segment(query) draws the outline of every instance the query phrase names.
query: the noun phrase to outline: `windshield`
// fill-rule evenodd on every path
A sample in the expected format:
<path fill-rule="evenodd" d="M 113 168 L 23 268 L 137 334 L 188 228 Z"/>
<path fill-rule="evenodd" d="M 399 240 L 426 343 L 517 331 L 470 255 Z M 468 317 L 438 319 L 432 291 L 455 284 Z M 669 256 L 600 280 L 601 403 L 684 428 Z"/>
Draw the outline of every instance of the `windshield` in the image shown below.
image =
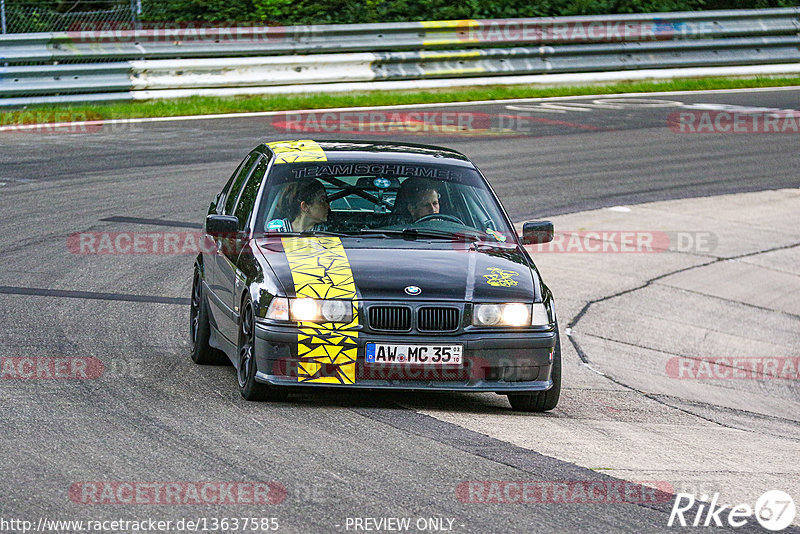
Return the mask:
<path fill-rule="evenodd" d="M 275 233 L 303 233 L 392 237 L 397 235 L 447 239 L 460 238 L 506 242 L 512 232 L 496 200 L 476 170 L 465 167 L 441 165 L 411 165 L 392 163 L 347 163 L 317 162 L 313 164 L 276 164 L 271 172 L 256 221 L 256 232 Z"/>

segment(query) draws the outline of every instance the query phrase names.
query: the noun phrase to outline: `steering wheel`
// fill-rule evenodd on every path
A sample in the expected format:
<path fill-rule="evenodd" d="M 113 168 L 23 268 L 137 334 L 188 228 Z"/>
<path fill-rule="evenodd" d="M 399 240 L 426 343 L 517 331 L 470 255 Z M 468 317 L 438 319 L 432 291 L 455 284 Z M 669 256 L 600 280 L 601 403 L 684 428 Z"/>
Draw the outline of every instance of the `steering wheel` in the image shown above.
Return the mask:
<path fill-rule="evenodd" d="M 437 213 L 432 213 L 424 216 L 416 220 L 414 224 L 418 223 L 430 221 L 434 221 L 438 220 L 443 221 L 454 222 L 466 226 L 458 217 L 452 215 Z"/>

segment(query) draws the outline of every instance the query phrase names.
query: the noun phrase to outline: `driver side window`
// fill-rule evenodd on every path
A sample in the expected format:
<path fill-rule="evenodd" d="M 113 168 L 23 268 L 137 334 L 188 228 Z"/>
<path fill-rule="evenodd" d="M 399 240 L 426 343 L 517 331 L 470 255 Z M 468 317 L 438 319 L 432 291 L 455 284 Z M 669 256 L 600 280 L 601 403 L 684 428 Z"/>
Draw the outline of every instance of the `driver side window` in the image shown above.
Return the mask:
<path fill-rule="evenodd" d="M 257 160 L 261 155 L 257 153 L 252 153 L 239 169 L 238 173 L 233 179 L 233 181 L 224 201 L 223 211 L 218 213 L 224 215 L 230 215 L 232 214 L 238 198 L 241 188 Z"/>
<path fill-rule="evenodd" d="M 267 159 L 262 157 L 258 162 L 252 175 L 248 181 L 241 194 L 235 209 L 234 215 L 239 219 L 239 230 L 243 231 L 246 227 L 253 209 L 258 192 L 260 189 L 267 167 Z"/>

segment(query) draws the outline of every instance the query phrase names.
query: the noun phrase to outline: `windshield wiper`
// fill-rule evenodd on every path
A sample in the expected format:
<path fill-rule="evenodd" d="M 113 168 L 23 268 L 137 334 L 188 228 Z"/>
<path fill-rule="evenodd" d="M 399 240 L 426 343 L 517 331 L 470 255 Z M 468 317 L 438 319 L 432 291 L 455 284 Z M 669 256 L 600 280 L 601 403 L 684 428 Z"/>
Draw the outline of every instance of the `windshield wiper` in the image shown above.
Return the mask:
<path fill-rule="evenodd" d="M 372 236 L 371 235 L 399 236 L 405 238 L 409 238 L 413 239 L 418 238 L 455 239 L 459 240 L 476 241 L 481 239 L 479 236 L 462 232 L 451 232 L 447 231 L 424 229 L 406 228 L 402 230 L 384 229 L 363 229 L 350 235 Z"/>
<path fill-rule="evenodd" d="M 314 231 L 314 229 L 302 232 L 267 232 L 259 237 L 312 237 L 316 236 L 345 237 L 351 237 L 351 234 L 321 230 Z"/>

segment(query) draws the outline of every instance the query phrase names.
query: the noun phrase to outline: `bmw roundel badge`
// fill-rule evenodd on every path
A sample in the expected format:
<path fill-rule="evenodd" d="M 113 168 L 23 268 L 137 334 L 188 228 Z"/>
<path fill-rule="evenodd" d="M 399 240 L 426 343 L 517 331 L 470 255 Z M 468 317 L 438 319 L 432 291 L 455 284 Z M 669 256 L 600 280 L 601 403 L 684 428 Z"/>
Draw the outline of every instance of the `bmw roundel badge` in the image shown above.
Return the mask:
<path fill-rule="evenodd" d="M 415 296 L 420 294 L 422 290 L 419 287 L 411 285 L 413 286 L 407 286 L 404 290 L 408 295 Z"/>

